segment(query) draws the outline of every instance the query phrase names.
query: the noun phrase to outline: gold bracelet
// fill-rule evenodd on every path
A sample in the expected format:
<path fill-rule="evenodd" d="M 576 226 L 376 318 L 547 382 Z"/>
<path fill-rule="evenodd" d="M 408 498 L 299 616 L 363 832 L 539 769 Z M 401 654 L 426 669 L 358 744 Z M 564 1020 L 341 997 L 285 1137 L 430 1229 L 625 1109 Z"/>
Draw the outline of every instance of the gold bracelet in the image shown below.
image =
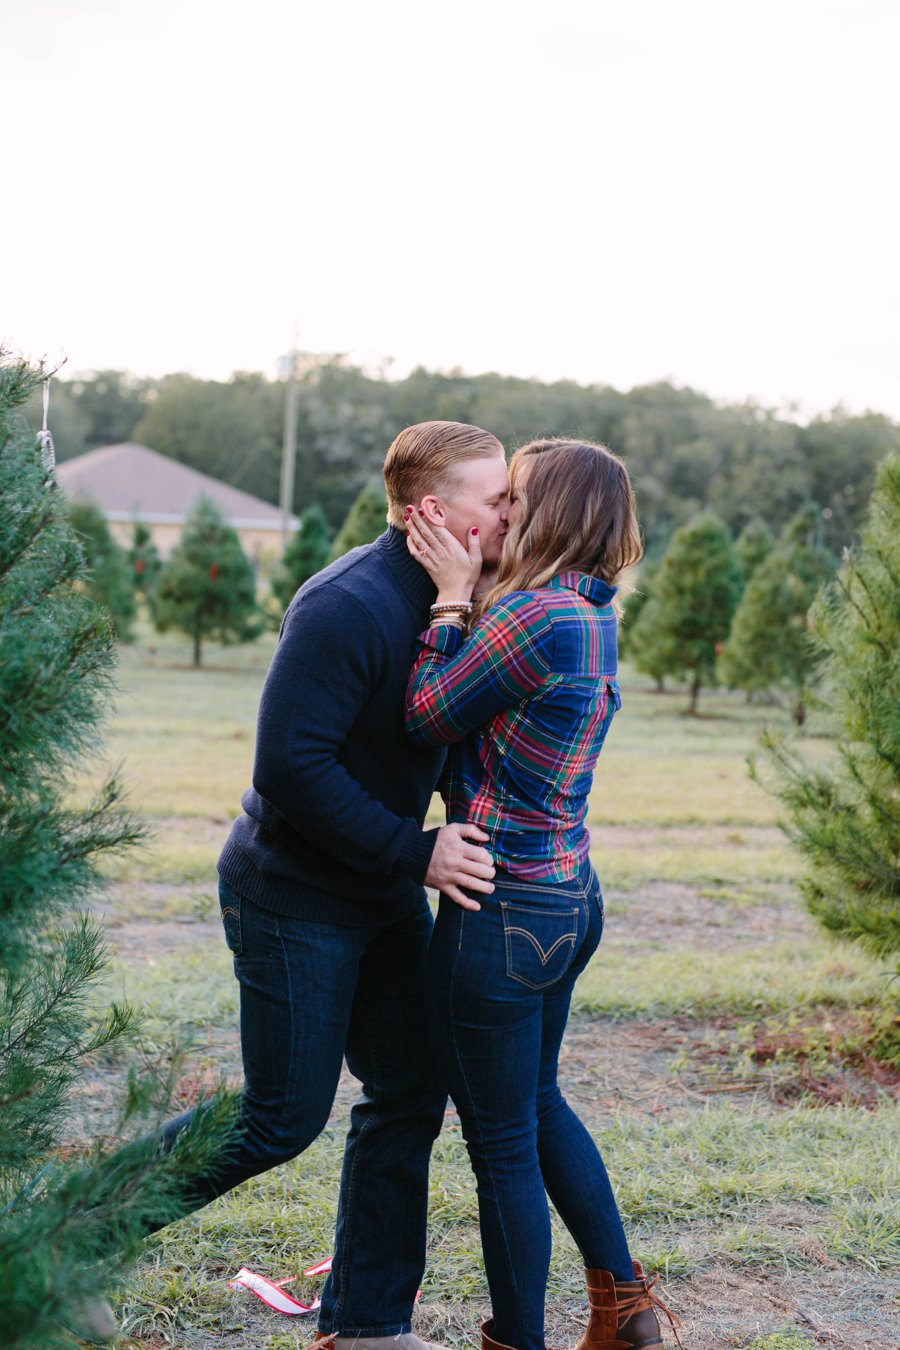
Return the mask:
<path fill-rule="evenodd" d="M 457 602 L 448 602 L 440 604 L 435 604 L 430 607 L 430 613 L 435 614 L 451 612 L 469 613 L 472 609 L 474 604 L 470 601 L 461 601 Z"/>

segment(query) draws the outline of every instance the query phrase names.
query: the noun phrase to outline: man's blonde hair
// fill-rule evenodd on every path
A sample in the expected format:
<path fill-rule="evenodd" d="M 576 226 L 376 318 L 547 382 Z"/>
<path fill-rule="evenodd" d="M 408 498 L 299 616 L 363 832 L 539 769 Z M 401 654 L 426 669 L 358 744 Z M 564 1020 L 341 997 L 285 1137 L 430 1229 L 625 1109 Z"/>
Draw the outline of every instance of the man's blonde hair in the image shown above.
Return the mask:
<path fill-rule="evenodd" d="M 383 471 L 388 504 L 388 522 L 399 528 L 403 527 L 404 507 L 408 504 L 417 504 L 428 493 L 445 494 L 461 484 L 458 468 L 464 461 L 497 455 L 504 456 L 503 446 L 492 434 L 477 426 L 455 422 L 435 420 L 416 424 L 406 428 L 395 438 L 386 455 Z"/>

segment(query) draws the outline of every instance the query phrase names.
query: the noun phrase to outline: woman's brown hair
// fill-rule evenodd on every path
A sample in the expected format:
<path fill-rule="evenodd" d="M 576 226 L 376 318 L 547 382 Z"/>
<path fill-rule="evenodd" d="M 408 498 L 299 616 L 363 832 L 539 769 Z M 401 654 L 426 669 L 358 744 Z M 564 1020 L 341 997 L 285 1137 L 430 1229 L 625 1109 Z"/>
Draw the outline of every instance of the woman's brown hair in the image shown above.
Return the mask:
<path fill-rule="evenodd" d="M 474 618 L 512 591 L 539 589 L 560 573 L 573 571 L 589 574 L 613 585 L 625 569 L 640 560 L 642 550 L 633 490 L 625 464 L 605 446 L 574 440 L 557 438 L 533 441 L 517 450 L 510 464 L 511 498 L 520 500 L 523 509 L 506 537 L 494 587 L 477 603 Z"/>

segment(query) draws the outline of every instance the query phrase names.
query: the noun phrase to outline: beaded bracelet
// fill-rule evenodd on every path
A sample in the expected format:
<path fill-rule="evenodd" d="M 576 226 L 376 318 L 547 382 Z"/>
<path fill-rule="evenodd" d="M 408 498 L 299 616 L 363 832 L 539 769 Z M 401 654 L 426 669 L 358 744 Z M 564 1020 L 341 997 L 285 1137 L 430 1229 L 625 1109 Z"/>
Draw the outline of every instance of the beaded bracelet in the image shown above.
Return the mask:
<path fill-rule="evenodd" d="M 460 601 L 458 602 L 448 602 L 440 604 L 435 604 L 430 607 L 430 614 L 436 614 L 450 612 L 456 612 L 467 613 L 471 611 L 474 604 L 470 601 Z"/>

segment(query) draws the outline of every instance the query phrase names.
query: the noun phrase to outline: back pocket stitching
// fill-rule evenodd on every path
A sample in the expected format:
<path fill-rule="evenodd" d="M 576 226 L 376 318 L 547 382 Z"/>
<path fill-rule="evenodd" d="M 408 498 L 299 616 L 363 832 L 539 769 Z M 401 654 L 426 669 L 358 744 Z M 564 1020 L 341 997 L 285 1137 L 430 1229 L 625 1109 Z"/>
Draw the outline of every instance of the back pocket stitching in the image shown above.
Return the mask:
<path fill-rule="evenodd" d="M 566 934 L 561 937 L 545 952 L 538 940 L 524 928 L 510 927 L 506 930 L 508 934 L 518 933 L 525 937 L 534 947 L 538 954 L 542 966 L 545 966 L 560 946 L 568 941 L 574 945 L 576 939 L 576 933 Z"/>
<path fill-rule="evenodd" d="M 514 971 L 511 938 L 512 933 L 519 933 L 528 938 L 538 954 L 542 967 L 545 967 L 550 958 L 562 943 L 570 942 L 574 951 L 578 933 L 577 908 L 566 911 L 543 909 L 534 911 L 561 917 L 567 913 L 574 921 L 575 925 L 574 931 L 563 935 L 556 941 L 546 955 L 537 939 L 526 930 L 507 923 L 507 910 L 525 907 L 512 905 L 501 901 L 506 955 L 506 969 L 508 977 L 534 990 L 538 990 L 554 983 L 564 975 L 571 962 L 567 962 L 565 969 L 551 979 L 538 982 Z"/>
<path fill-rule="evenodd" d="M 220 906 L 223 928 L 226 944 L 234 958 L 239 958 L 243 953 L 242 915 L 240 909 L 229 904 Z M 230 924 L 229 917 L 233 920 Z"/>

